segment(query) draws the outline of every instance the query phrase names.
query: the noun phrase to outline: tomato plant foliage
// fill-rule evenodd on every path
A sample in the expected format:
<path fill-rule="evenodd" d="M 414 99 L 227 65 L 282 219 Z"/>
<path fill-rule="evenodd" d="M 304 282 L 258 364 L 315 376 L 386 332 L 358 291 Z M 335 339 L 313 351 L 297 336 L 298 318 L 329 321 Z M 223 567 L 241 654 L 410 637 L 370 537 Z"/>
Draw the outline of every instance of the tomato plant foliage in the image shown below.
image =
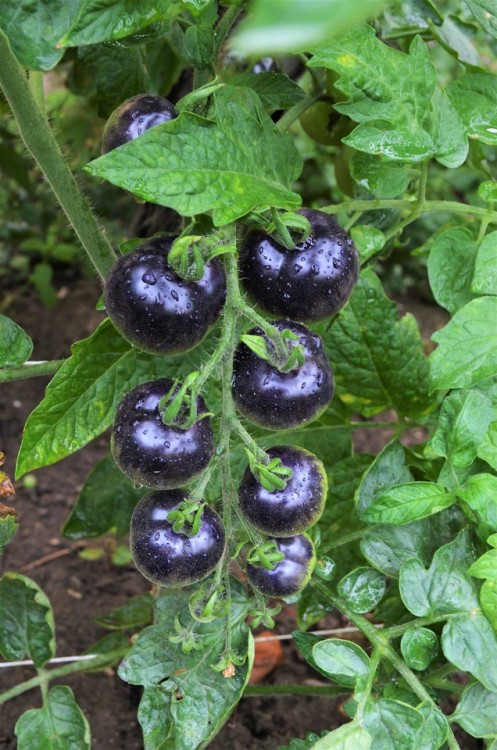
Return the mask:
<path fill-rule="evenodd" d="M 248 690 L 256 627 L 273 627 L 283 598 L 295 608 L 299 630 L 293 640 L 307 662 L 329 685 L 315 692 L 348 695 L 349 722 L 332 731 L 291 740 L 288 750 L 428 750 L 464 748 L 453 729 L 484 740 L 488 748 L 497 748 L 497 364 L 497 75 L 497 17 L 491 0 L 447 0 L 443 14 L 432 0 L 284 0 L 45 1 L 3 0 L 0 9 L 0 83 L 12 122 L 54 193 L 107 291 L 112 279 L 123 297 L 118 306 L 107 292 L 108 317 L 62 361 L 32 362 L 32 339 L 10 317 L 0 315 L 0 382 L 51 374 L 45 396 L 27 419 L 17 463 L 17 477 L 61 461 L 114 425 L 114 452 L 122 423 L 140 460 L 131 468 L 128 449 L 103 459 L 90 474 L 64 526 L 65 538 L 77 540 L 132 533 L 131 553 L 139 570 L 159 585 L 96 621 L 112 632 L 88 649 L 93 656 L 65 671 L 49 667 L 57 648 L 50 600 L 35 582 L 13 570 L 0 578 L 0 654 L 7 660 L 31 659 L 40 676 L 0 695 L 0 703 L 40 684 L 44 705 L 21 715 L 15 727 L 19 749 L 90 748 L 91 729 L 69 686 L 46 687 L 51 676 L 117 665 L 120 678 L 143 689 L 138 716 L 147 750 L 195 750 L 207 745 Z M 101 134 L 104 114 L 119 129 L 122 102 L 136 96 L 165 103 L 171 119 L 160 117 L 103 154 L 96 144 L 84 169 L 86 190 L 104 181 L 133 208 L 144 201 L 160 220 L 157 232 L 143 228 L 132 242 L 122 220 L 120 248 L 112 246 L 64 159 L 44 108 L 43 74 L 63 70 L 72 95 L 82 96 Z M 334 271 L 344 250 L 328 256 L 328 276 L 319 280 L 319 310 L 312 307 L 320 271 L 312 222 L 318 222 L 332 247 L 345 247 L 352 265 L 339 299 L 332 299 Z M 415 284 L 447 316 L 428 341 L 415 317 L 394 302 L 400 284 L 403 293 Z M 369 647 L 305 632 L 335 609 L 361 632 Z M 176 448 L 207 432 L 202 463 L 167 481 Z M 152 241 L 161 262 L 125 280 L 118 270 Z M 14 509 L 0 503 L 0 550 L 10 543 L 19 525 Z M 309 117 L 324 110 L 333 139 L 314 138 Z M 313 482 L 300 475 L 287 457 L 302 453 L 318 476 Z M 129 294 L 140 303 L 139 317 L 121 325 Z M 157 502 L 153 488 L 175 487 L 175 503 Z M 361 450 L 360 429 L 375 437 L 376 455 Z M 209 519 L 215 519 L 215 549 L 207 561 L 206 549 Z M 202 309 L 198 289 L 216 295 L 215 310 Z M 215 266 L 222 280 L 221 292 L 209 288 L 209 269 Z M 296 391 L 311 395 L 303 416 L 298 412 Z M 307 262 L 305 284 L 299 287 L 299 255 Z M 173 341 L 180 315 L 186 344 Z M 147 529 L 139 511 L 147 504 Z"/>

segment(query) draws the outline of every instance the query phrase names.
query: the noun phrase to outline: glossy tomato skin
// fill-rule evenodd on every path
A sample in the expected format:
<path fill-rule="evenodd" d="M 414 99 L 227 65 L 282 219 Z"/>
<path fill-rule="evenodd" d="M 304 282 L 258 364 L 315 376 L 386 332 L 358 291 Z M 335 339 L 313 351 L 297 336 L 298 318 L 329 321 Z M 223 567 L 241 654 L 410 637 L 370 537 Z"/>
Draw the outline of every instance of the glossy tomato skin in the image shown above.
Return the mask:
<path fill-rule="evenodd" d="M 167 258 L 175 237 L 165 236 L 150 240 L 119 258 L 109 272 L 104 285 L 104 299 L 107 312 L 113 324 L 125 339 L 138 348 L 154 354 L 174 354 L 184 352 L 196 346 L 204 337 L 220 315 L 226 297 L 226 279 L 220 260 L 214 259 L 205 264 L 204 273 L 200 281 L 187 281 L 178 276 L 168 263 Z"/>
<path fill-rule="evenodd" d="M 265 596 L 278 598 L 294 595 L 303 589 L 310 579 L 316 559 L 314 547 L 312 542 L 307 535 L 301 534 L 286 538 L 275 538 L 274 540 L 279 551 L 284 555 L 284 559 L 276 564 L 273 570 L 268 570 L 261 566 L 247 564 L 247 576 L 250 583 L 255 589 Z"/>
<path fill-rule="evenodd" d="M 289 537 L 304 532 L 317 522 L 323 512 L 328 486 L 326 474 L 322 462 L 313 454 L 301 448 L 292 446 L 275 446 L 266 451 L 270 459 L 279 458 L 283 466 L 292 469 L 292 475 L 287 481 L 284 490 L 267 491 L 247 467 L 238 491 L 241 511 L 248 522 L 262 533 L 275 537 Z"/>
<path fill-rule="evenodd" d="M 255 302 L 268 313 L 303 322 L 316 322 L 327 318 L 338 312 L 347 301 L 357 281 L 359 270 L 359 258 L 352 240 L 345 230 L 339 226 L 334 217 L 313 209 L 303 209 L 298 212 L 309 220 L 312 230 L 310 236 L 292 249 L 287 249 L 266 233 L 258 229 L 251 231 L 242 245 L 240 260 L 240 274 L 245 287 Z"/>
<path fill-rule="evenodd" d="M 197 582 L 213 571 L 223 556 L 225 545 L 225 532 L 220 516 L 209 506 L 204 506 L 199 532 L 194 537 L 174 532 L 166 517 L 188 496 L 184 490 L 173 490 L 168 492 L 158 491 L 152 492 L 143 497 L 136 506 L 132 516 L 130 528 L 130 550 L 136 567 L 143 576 L 155 584 L 167 587 L 178 587 Z"/>
<path fill-rule="evenodd" d="M 136 138 L 148 129 L 177 117 L 177 113 L 172 103 L 164 97 L 147 94 L 140 94 L 127 99 L 112 112 L 105 126 L 102 141 L 102 152 L 106 153 Z"/>
<path fill-rule="evenodd" d="M 162 420 L 159 410 L 159 402 L 169 391 L 173 384 L 170 379 L 161 379 L 141 384 L 128 393 L 122 400 L 118 406 L 111 438 L 111 450 L 117 465 L 125 475 L 137 484 L 156 489 L 168 489 L 180 487 L 198 475 L 207 467 L 214 453 L 214 438 L 209 416 L 203 418 L 188 429 L 165 425 Z M 208 411 L 205 403 L 201 397 L 197 397 L 197 413 L 202 414 Z"/>
<path fill-rule="evenodd" d="M 334 390 L 334 382 L 332 370 L 323 348 L 321 337 L 301 324 L 283 320 L 272 324 L 279 330 L 289 329 L 299 337 L 297 343 L 302 344 L 304 351 L 304 363 L 296 369 L 283 373 L 270 363 L 260 358 L 244 343 L 240 343 L 235 352 L 232 387 L 235 403 L 240 412 L 253 423 L 266 429 L 277 430 L 291 429 L 306 424 L 320 415 L 330 403 Z M 253 335 L 264 336 L 262 330 L 256 327 L 249 332 Z"/>

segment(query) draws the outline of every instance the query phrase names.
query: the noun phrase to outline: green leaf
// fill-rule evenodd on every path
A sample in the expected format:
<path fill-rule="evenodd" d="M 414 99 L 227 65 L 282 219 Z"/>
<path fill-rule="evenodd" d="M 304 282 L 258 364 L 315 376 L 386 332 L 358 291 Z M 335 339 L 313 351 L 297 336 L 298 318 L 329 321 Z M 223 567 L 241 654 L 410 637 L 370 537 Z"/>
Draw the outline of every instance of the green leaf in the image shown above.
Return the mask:
<path fill-rule="evenodd" d="M 487 578 L 492 579 L 497 579 L 497 549 L 491 549 L 485 553 L 472 564 L 468 570 L 469 574 L 475 577 L 485 579 Z"/>
<path fill-rule="evenodd" d="M 497 183 L 493 180 L 486 180 L 479 185 L 478 190 L 478 196 L 484 201 L 488 202 L 492 202 L 497 200 Z"/>
<path fill-rule="evenodd" d="M 426 46 L 420 36 L 415 37 L 407 54 L 382 42 L 371 27 L 363 26 L 332 40 L 315 50 L 309 65 L 330 68 L 341 76 L 334 85 L 347 96 L 347 102 L 334 104 L 334 108 L 360 124 L 343 142 L 365 153 L 380 155 L 389 160 L 417 162 L 434 156 L 444 165 L 454 167 L 463 163 L 467 155 L 468 147 L 462 123 L 447 97 L 437 87 L 436 74 Z"/>
<path fill-rule="evenodd" d="M 467 503 L 474 514 L 475 514 L 478 525 L 478 529 L 482 537 L 486 539 L 490 534 L 497 531 L 497 476 L 486 473 L 472 475 L 464 485 L 457 490 L 460 497 Z"/>
<path fill-rule="evenodd" d="M 370 659 L 361 647 L 350 641 L 339 639 L 326 639 L 315 644 L 312 650 L 313 659 L 322 672 L 330 679 L 351 688 L 355 688 L 357 680 L 368 676 L 370 668 Z"/>
<path fill-rule="evenodd" d="M 497 145 L 497 76 L 490 73 L 475 73 L 462 76 L 452 81 L 446 86 L 445 90 L 465 127 L 467 135 L 470 139 L 476 139 L 490 145 Z"/>
<path fill-rule="evenodd" d="M 0 368 L 9 367 L 15 367 L 21 365 L 30 358 L 33 347 L 32 339 L 25 333 L 23 329 L 12 320 L 6 316 L 0 314 Z"/>
<path fill-rule="evenodd" d="M 432 449 L 437 455 L 446 457 L 456 468 L 463 468 L 471 465 L 476 457 L 478 448 L 488 429 L 492 416 L 492 405 L 490 399 L 479 390 L 453 390 L 443 401 L 437 427 L 429 444 Z"/>
<path fill-rule="evenodd" d="M 400 646 L 402 655 L 406 663 L 411 669 L 424 671 L 438 654 L 438 639 L 436 634 L 427 628 L 421 627 L 416 627 L 405 632 L 402 637 Z"/>
<path fill-rule="evenodd" d="M 55 654 L 55 646 L 54 623 L 52 609 L 49 601 L 45 594 L 35 582 L 28 578 L 16 573 L 6 573 L 0 580 L 0 610 L 2 614 L 0 621 L 0 651 L 6 659 L 15 660 L 20 660 L 26 657 L 31 658 L 37 667 L 41 667 Z"/>
<path fill-rule="evenodd" d="M 208 340 L 190 353 L 166 358 L 146 354 L 134 348 L 123 339 L 106 318 L 90 337 L 74 344 L 71 357 L 63 364 L 46 389 L 45 397 L 28 418 L 17 462 L 17 478 L 36 468 L 52 464 L 78 450 L 107 429 L 112 422 L 116 408 L 124 394 L 140 383 L 160 377 L 177 377 L 196 369 L 196 363 L 205 358 Z"/>
<path fill-rule="evenodd" d="M 497 631 L 497 575 L 492 579 L 485 580 L 480 590 L 480 604 L 483 612 L 495 631 Z"/>
<path fill-rule="evenodd" d="M 425 703 L 416 707 L 423 716 L 424 720 L 423 726 L 418 732 L 416 740 L 416 750 L 436 750 L 444 745 L 446 741 L 449 729 L 448 721 L 438 708 L 433 704 Z"/>
<path fill-rule="evenodd" d="M 386 586 L 386 581 L 385 576 L 375 569 L 367 567 L 359 567 L 352 571 L 340 580 L 338 584 L 338 592 L 340 596 L 346 600 L 352 611 L 359 613 L 364 613 L 372 611 L 382 598 L 385 592 Z"/>
<path fill-rule="evenodd" d="M 456 618 L 451 619 L 445 624 L 442 634 L 442 650 L 447 660 L 460 670 L 471 673 L 484 687 L 497 694 L 497 636 L 487 618 L 476 610 Z"/>
<path fill-rule="evenodd" d="M 399 584 L 401 597 L 408 610 L 418 617 L 460 613 L 479 609 L 477 588 L 474 581 L 466 571 L 476 557 L 468 530 L 463 530 L 453 541 L 439 548 L 436 552 L 428 571 L 419 559 L 413 558 L 406 560 L 401 567 Z"/>
<path fill-rule="evenodd" d="M 380 495 L 388 488 L 412 480 L 412 476 L 405 463 L 404 448 L 397 440 L 393 440 L 380 452 L 364 475 L 356 493 L 356 502 L 357 512 L 360 517 L 373 502 Z M 333 488 L 332 481 L 329 486 Z"/>
<path fill-rule="evenodd" d="M 350 724 L 345 724 L 329 733 L 310 746 L 310 750 L 371 750 L 373 739 L 368 731 L 355 722 L 348 723 Z"/>
<path fill-rule="evenodd" d="M 83 65 L 85 75 L 89 77 L 95 85 L 98 102 L 98 113 L 100 117 L 108 118 L 111 114 L 124 100 L 149 89 L 149 77 L 144 62 L 144 53 L 142 47 L 111 47 L 103 44 L 79 48 L 77 66 Z"/>
<path fill-rule="evenodd" d="M 304 97 L 305 93 L 301 87 L 287 76 L 279 73 L 271 72 L 255 73 L 245 72 L 233 76 L 229 81 L 230 85 L 235 86 L 244 86 L 253 89 L 258 95 L 267 111 L 271 113 L 277 110 L 290 108 L 299 102 Z"/>
<path fill-rule="evenodd" d="M 59 34 L 61 47 L 86 45 L 119 39 L 135 33 L 157 21 L 169 21 L 181 11 L 181 4 L 172 0 L 140 0 L 139 4 L 133 0 L 83 0 L 79 12 L 64 35 Z"/>
<path fill-rule="evenodd" d="M 482 738 L 497 735 L 497 694 L 488 690 L 479 683 L 475 683 L 466 687 L 463 692 L 455 711 L 450 718 L 456 722 L 467 732 L 473 737 Z"/>
<path fill-rule="evenodd" d="M 322 642 L 321 638 L 311 633 L 302 631 L 292 631 L 292 637 L 298 649 L 301 653 L 307 663 L 314 669 L 324 676 L 328 678 L 328 673 L 318 665 L 313 654 L 313 649 L 315 645 Z"/>
<path fill-rule="evenodd" d="M 442 46 L 462 63 L 475 67 L 481 67 L 482 65 L 477 50 L 473 44 L 468 33 L 468 29 L 474 30 L 468 25 L 464 24 L 455 16 L 446 15 L 441 25 L 431 24 L 430 27 L 433 35 Z"/>
<path fill-rule="evenodd" d="M 385 296 L 382 285 L 374 272 L 368 269 L 362 272 L 358 283 L 348 303 L 334 322 L 325 340 L 328 355 L 333 363 L 338 395 L 348 405 L 367 415 L 392 407 L 401 415 L 418 416 L 429 411 L 431 406 L 427 393 L 429 372 L 428 361 L 424 354 L 421 336 L 415 318 L 408 314 L 398 321 L 396 305 Z"/>
<path fill-rule="evenodd" d="M 384 750 L 420 750 L 417 741 L 418 734 L 423 726 L 423 715 L 416 709 L 406 704 L 387 699 L 380 699 L 367 707 L 364 717 L 364 726 L 372 737 L 372 747 Z"/>
<path fill-rule="evenodd" d="M 385 161 L 380 157 L 356 151 L 351 156 L 349 166 L 351 175 L 358 184 L 377 198 L 386 199 L 392 199 L 403 194 L 409 185 L 409 174 L 404 166 L 396 162 Z"/>
<path fill-rule="evenodd" d="M 328 419 L 325 415 L 307 427 L 276 433 L 270 435 L 266 434 L 258 436 L 258 441 L 266 448 L 275 445 L 297 445 L 315 454 L 329 465 L 351 456 L 352 451 L 351 432 L 350 427 L 334 423 L 334 419 Z"/>
<path fill-rule="evenodd" d="M 58 63 L 64 52 L 56 46 L 61 35 L 65 33 L 72 23 L 78 11 L 81 0 L 50 0 L 50 2 L 32 2 L 32 0 L 3 0 L 0 4 L 0 27 L 8 36 L 14 53 L 21 64 L 34 70 L 48 71 Z"/>
<path fill-rule="evenodd" d="M 0 555 L 6 546 L 17 532 L 19 525 L 17 521 L 17 517 L 13 514 L 9 514 L 0 516 Z"/>
<path fill-rule="evenodd" d="M 497 16 L 494 0 L 464 0 L 466 4 L 477 20 L 489 34 L 496 38 L 497 38 Z"/>
<path fill-rule="evenodd" d="M 432 99 L 433 113 L 431 127 L 434 154 L 437 161 L 448 168 L 456 168 L 462 165 L 465 161 L 469 151 L 469 147 L 464 125 L 447 94 L 436 87 Z"/>
<path fill-rule="evenodd" d="M 497 470 L 497 421 L 492 421 L 487 432 L 478 448 L 478 457 L 486 461 L 493 469 Z"/>
<path fill-rule="evenodd" d="M 238 32 L 234 37 L 233 44 L 243 53 L 253 55 L 267 53 L 274 54 L 307 50 L 352 26 L 362 19 L 373 17 L 384 4 L 384 0 L 354 0 L 354 4 L 341 0 L 290 0 L 267 2 L 263 0 L 254 0 L 249 18 L 241 24 Z"/>
<path fill-rule="evenodd" d="M 475 265 L 473 280 L 471 287 L 471 291 L 477 294 L 486 295 L 497 295 L 497 231 L 494 231 L 485 237 L 478 248 Z"/>
<path fill-rule="evenodd" d="M 430 357 L 432 389 L 461 388 L 469 387 L 494 375 L 497 367 L 497 327 L 494 323 L 497 319 L 497 297 L 482 297 L 473 300 L 460 309 L 446 326 L 432 335 L 432 339 L 439 344 Z"/>
<path fill-rule="evenodd" d="M 413 522 L 437 513 L 453 504 L 456 500 L 455 494 L 446 492 L 445 488 L 432 482 L 413 482 L 406 484 L 396 485 L 376 496 L 367 509 L 360 515 L 360 519 L 369 523 L 404 524 Z"/>
<path fill-rule="evenodd" d="M 153 612 L 154 597 L 150 594 L 144 594 L 131 597 L 125 605 L 95 619 L 96 623 L 110 630 L 133 629 L 149 624 L 152 620 Z"/>
<path fill-rule="evenodd" d="M 120 666 L 119 673 L 123 680 L 145 687 L 138 715 L 147 748 L 160 748 L 167 737 L 169 747 L 179 750 L 196 750 L 200 744 L 206 744 L 228 717 L 241 695 L 250 673 L 253 641 L 245 621 L 246 603 L 240 596 L 240 601 L 234 598 L 230 612 L 232 648 L 241 655 L 248 654 L 246 663 L 236 667 L 235 675 L 229 678 L 212 668 L 224 653 L 225 639 L 222 635 L 226 622 L 221 618 L 209 623 L 195 623 L 196 648 L 184 654 L 180 643 L 172 642 L 169 636 L 175 631 L 175 620 L 185 626 L 191 622 L 188 608 L 189 592 L 172 592 L 156 601 L 156 624 L 144 629 L 130 652 Z M 232 583 L 232 593 L 239 589 Z"/>
<path fill-rule="evenodd" d="M 328 473 L 329 499 L 317 526 L 319 530 L 320 538 L 318 549 L 318 557 L 321 550 L 333 545 L 337 535 L 357 528 L 358 524 L 354 503 L 354 494 L 364 472 L 369 466 L 372 460 L 372 456 L 368 454 L 358 454 L 334 461 L 326 451 L 321 454 L 329 466 Z"/>
<path fill-rule="evenodd" d="M 370 257 L 380 251 L 384 246 L 386 241 L 384 233 L 375 227 L 366 225 L 355 225 L 350 232 L 355 245 L 360 255 L 362 263 Z"/>
<path fill-rule="evenodd" d="M 212 64 L 215 53 L 214 32 L 209 26 L 202 24 L 189 26 L 186 31 L 184 37 L 184 51 L 188 61 L 191 65 L 197 69 L 206 69 Z"/>
<path fill-rule="evenodd" d="M 429 564 L 434 553 L 441 543 L 448 543 L 451 538 L 451 526 L 447 517 L 451 510 L 437 514 L 436 516 L 401 526 L 385 525 L 376 525 L 366 529 L 365 533 L 361 540 L 361 551 L 370 564 L 389 576 L 398 577 L 403 562 L 414 557 L 420 560 L 425 565 Z M 460 520 L 457 518 L 457 528 L 460 528 Z"/>
<path fill-rule="evenodd" d="M 142 487 L 138 488 L 118 469 L 112 457 L 108 456 L 98 463 L 87 478 L 76 503 L 65 523 L 62 532 L 64 537 L 73 540 L 93 538 L 109 533 L 114 533 L 118 538 L 129 532 L 129 525 L 132 513 L 137 503 L 148 490 Z"/>
<path fill-rule="evenodd" d="M 225 86 L 215 94 L 214 120 L 208 120 L 184 110 L 178 118 L 148 130 L 140 137 L 90 163 L 85 169 L 94 176 L 106 179 L 145 200 L 173 208 L 186 217 L 211 211 L 215 226 L 227 224 L 252 211 L 262 212 L 273 206 L 292 210 L 300 205 L 300 198 L 290 187 L 301 171 L 301 160 L 290 135 L 279 133 L 255 92 L 248 88 Z M 143 179 L 144 169 L 148 179 Z"/>
<path fill-rule="evenodd" d="M 471 290 L 477 247 L 470 230 L 464 227 L 451 227 L 438 235 L 432 245 L 428 261 L 428 273 L 430 285 L 436 301 L 452 314 L 476 297 Z"/>
<path fill-rule="evenodd" d="M 64 747 L 72 750 L 90 750 L 90 727 L 83 713 L 76 702 L 72 690 L 66 686 L 55 686 L 50 689 L 43 708 L 29 710 L 20 717 L 15 726 L 15 732 L 18 739 L 18 750 L 59 750 Z"/>

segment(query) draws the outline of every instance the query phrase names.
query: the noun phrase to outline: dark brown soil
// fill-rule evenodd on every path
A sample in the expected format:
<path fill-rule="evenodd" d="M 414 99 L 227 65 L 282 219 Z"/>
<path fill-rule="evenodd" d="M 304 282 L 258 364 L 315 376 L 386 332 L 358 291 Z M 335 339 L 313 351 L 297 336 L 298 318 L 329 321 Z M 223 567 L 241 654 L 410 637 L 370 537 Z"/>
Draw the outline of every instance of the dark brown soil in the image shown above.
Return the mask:
<path fill-rule="evenodd" d="M 148 590 L 147 582 L 131 567 L 116 567 L 105 557 L 93 562 L 82 559 L 60 533 L 60 529 L 92 467 L 107 452 L 108 436 L 103 436 L 78 453 L 53 466 L 37 471 L 35 489 L 25 489 L 22 480 L 16 483 L 16 496 L 10 502 L 18 509 L 21 526 L 16 538 L 7 548 L 0 562 L 2 571 L 16 571 L 31 576 L 49 596 L 55 613 L 58 656 L 79 655 L 106 632 L 94 623 L 95 617 L 124 604 L 128 597 Z M 225 726 L 210 746 L 213 750 L 274 750 L 294 737 L 333 728 L 344 721 L 340 701 L 311 697 L 260 697 L 243 699 Z M 62 289 L 57 309 L 50 311 L 44 309 L 30 290 L 20 293 L 3 312 L 11 316 L 31 334 L 35 345 L 32 359 L 39 360 L 68 356 L 71 342 L 90 334 L 102 316 L 93 309 L 101 291 L 96 283 L 80 280 Z M 73 690 L 90 723 L 94 750 L 141 750 L 143 743 L 135 715 L 141 692 L 122 682 L 112 668 L 100 673 L 74 675 L 64 680 Z M 0 448 L 7 456 L 6 470 L 12 475 L 25 419 L 42 397 L 48 378 L 37 378 L 0 385 Z M 325 684 L 317 674 L 305 664 L 289 641 L 284 641 L 285 662 L 265 682 L 270 683 Z M 14 726 L 18 717 L 26 710 L 40 705 L 40 693 L 36 690 L 24 694 L 0 707 L 0 748 L 15 748 Z M 33 669 L 29 668 L 0 669 L 0 692 L 33 676 Z M 358 449 L 377 451 L 389 435 L 372 436 L 370 430 L 358 436 Z M 286 609 L 278 623 L 278 633 L 290 632 L 294 627 L 291 610 Z M 443 318 L 434 317 L 433 309 L 419 304 L 429 328 L 439 327 Z M 328 617 L 326 627 L 338 626 L 338 621 Z M 466 750 L 479 746 L 475 744 L 465 744 Z M 61 557 L 53 556 L 58 552 L 69 552 Z"/>

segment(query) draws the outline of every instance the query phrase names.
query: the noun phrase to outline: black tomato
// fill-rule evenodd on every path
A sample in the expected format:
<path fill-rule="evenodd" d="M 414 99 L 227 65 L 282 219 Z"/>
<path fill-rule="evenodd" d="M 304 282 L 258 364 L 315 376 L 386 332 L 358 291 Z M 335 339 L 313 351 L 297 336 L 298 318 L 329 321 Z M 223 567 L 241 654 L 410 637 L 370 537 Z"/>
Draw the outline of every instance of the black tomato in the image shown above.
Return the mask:
<path fill-rule="evenodd" d="M 289 329 L 297 335 L 299 340 L 294 343 L 303 345 L 304 355 L 304 362 L 301 366 L 286 373 L 280 372 L 274 365 L 260 358 L 245 343 L 240 343 L 235 352 L 232 387 L 236 406 L 245 417 L 255 424 L 268 429 L 277 430 L 291 429 L 306 424 L 320 415 L 330 403 L 334 390 L 334 380 L 330 365 L 324 351 L 321 337 L 300 324 L 287 321 L 279 321 L 272 324 L 279 330 Z M 264 336 L 262 330 L 256 327 L 249 334 Z"/>
<path fill-rule="evenodd" d="M 267 451 L 270 458 L 279 458 L 283 466 L 290 468 L 293 472 L 284 489 L 271 491 L 266 490 L 247 467 L 238 490 L 241 511 L 247 520 L 257 529 L 263 533 L 275 537 L 287 537 L 302 533 L 316 523 L 323 511 L 328 488 L 327 477 L 322 462 L 313 454 L 301 448 L 290 446 L 274 446 Z"/>
<path fill-rule="evenodd" d="M 273 570 L 269 570 L 259 565 L 247 564 L 247 576 L 250 583 L 254 588 L 265 596 L 272 597 L 284 597 L 294 595 L 303 589 L 310 579 L 316 559 L 314 547 L 312 542 L 306 534 L 283 538 L 275 538 L 274 540 L 279 551 L 284 555 L 284 559 L 276 564 Z"/>
<path fill-rule="evenodd" d="M 188 495 L 184 490 L 173 490 L 168 492 L 157 491 L 149 493 L 139 501 L 133 513 L 130 528 L 130 549 L 135 565 L 142 575 L 155 584 L 167 587 L 177 587 L 197 582 L 213 571 L 223 556 L 225 545 L 225 531 L 220 517 L 210 506 L 204 506 L 199 530 L 194 536 L 174 532 L 172 526 L 167 519 L 169 513 L 177 508 Z"/>
<path fill-rule="evenodd" d="M 108 120 L 104 129 L 102 140 L 102 152 L 106 153 L 136 138 L 148 129 L 177 117 L 177 113 L 172 103 L 164 97 L 147 94 L 140 94 L 126 100 L 113 111 Z"/>
<path fill-rule="evenodd" d="M 194 347 L 201 341 L 220 315 L 226 295 L 226 281 L 223 268 L 219 260 L 214 259 L 205 264 L 204 273 L 200 281 L 187 281 L 178 276 L 168 263 L 167 258 L 175 237 L 167 236 L 152 239 L 120 257 L 111 269 L 105 282 L 104 297 L 107 312 L 116 329 L 133 345 L 147 352 L 162 354 L 174 354 L 186 351 Z"/>
<path fill-rule="evenodd" d="M 122 400 L 117 409 L 111 440 L 111 450 L 117 465 L 125 475 L 138 484 L 157 489 L 167 489 L 179 487 L 188 482 L 199 474 L 207 467 L 214 453 L 214 439 L 209 417 L 205 417 L 187 429 L 163 424 L 159 408 L 159 402 L 169 391 L 173 384 L 168 378 L 141 384 L 128 393 Z M 197 397 L 197 411 L 199 415 L 208 411 L 205 403 L 201 397 Z"/>
<path fill-rule="evenodd" d="M 317 210 L 301 209 L 300 213 L 308 219 L 312 228 L 310 236 L 292 249 L 287 249 L 266 233 L 258 229 L 251 231 L 242 245 L 240 260 L 240 273 L 245 287 L 255 302 L 266 312 L 302 322 L 309 322 L 322 320 L 337 313 L 347 301 L 358 278 L 359 258 L 351 238 L 333 217 Z"/>

